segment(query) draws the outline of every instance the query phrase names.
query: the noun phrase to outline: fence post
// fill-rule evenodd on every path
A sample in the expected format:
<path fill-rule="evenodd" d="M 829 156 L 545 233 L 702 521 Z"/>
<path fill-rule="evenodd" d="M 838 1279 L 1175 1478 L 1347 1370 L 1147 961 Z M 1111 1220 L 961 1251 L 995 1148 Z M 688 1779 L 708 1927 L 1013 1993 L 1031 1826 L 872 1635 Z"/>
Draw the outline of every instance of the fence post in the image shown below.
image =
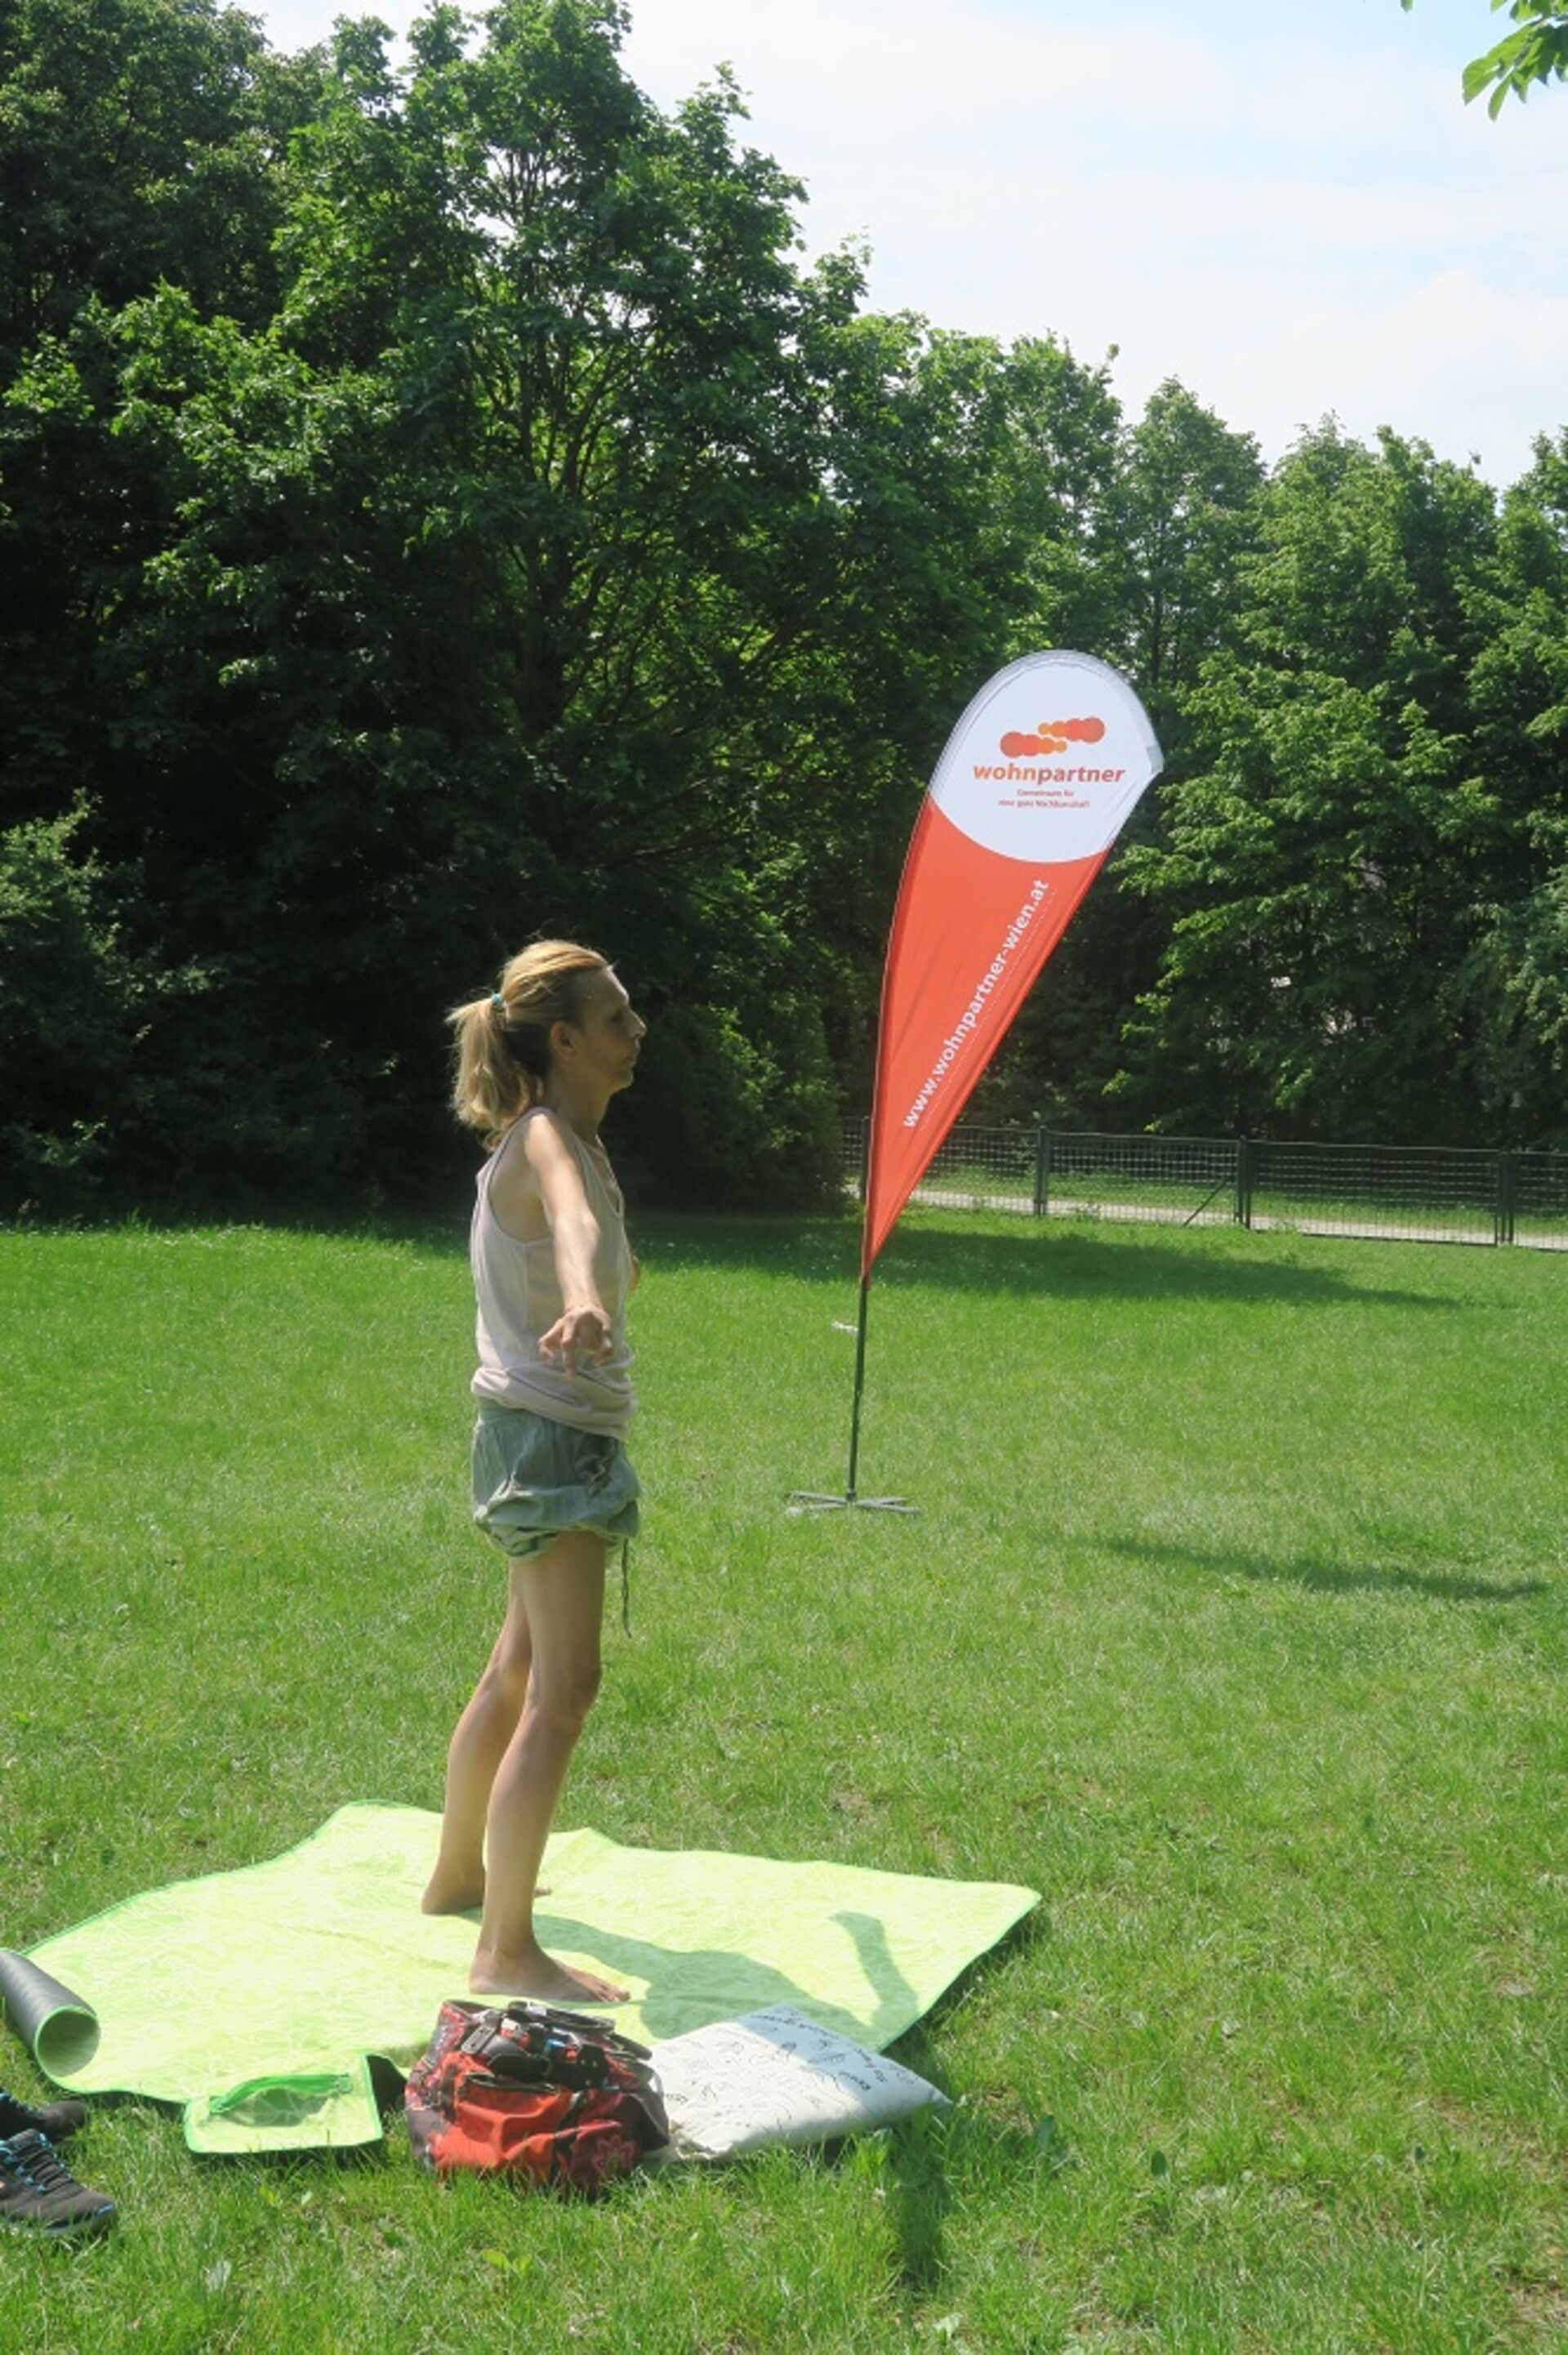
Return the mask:
<path fill-rule="evenodd" d="M 1515 1167 L 1513 1155 L 1505 1149 L 1497 1155 L 1495 1225 L 1494 1239 L 1499 1245 L 1513 1243 L 1515 1220 Z"/>
<path fill-rule="evenodd" d="M 1047 1129 L 1041 1127 L 1037 1133 L 1033 1209 L 1034 1217 L 1043 1217 L 1047 1213 L 1051 1164 L 1051 1135 Z"/>
<path fill-rule="evenodd" d="M 1243 1135 L 1236 1138 L 1235 1168 L 1235 1220 L 1250 1231 L 1252 1221 L 1253 1166 L 1251 1142 Z"/>

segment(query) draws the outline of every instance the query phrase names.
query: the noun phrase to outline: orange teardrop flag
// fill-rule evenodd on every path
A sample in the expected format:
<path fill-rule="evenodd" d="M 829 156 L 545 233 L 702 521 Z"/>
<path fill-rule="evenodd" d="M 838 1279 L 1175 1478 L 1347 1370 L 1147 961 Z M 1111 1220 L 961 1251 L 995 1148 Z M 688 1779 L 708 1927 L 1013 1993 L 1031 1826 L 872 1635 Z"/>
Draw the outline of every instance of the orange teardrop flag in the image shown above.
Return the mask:
<path fill-rule="evenodd" d="M 862 1266 L 863 1282 L 914 1188 L 959 1114 L 1142 792 L 1161 769 L 1162 755 L 1143 706 L 1121 674 L 1088 655 L 1054 651 L 1026 655 L 998 673 L 969 705 L 942 754 L 914 828 L 895 909 L 885 975 L 869 1156 Z"/>

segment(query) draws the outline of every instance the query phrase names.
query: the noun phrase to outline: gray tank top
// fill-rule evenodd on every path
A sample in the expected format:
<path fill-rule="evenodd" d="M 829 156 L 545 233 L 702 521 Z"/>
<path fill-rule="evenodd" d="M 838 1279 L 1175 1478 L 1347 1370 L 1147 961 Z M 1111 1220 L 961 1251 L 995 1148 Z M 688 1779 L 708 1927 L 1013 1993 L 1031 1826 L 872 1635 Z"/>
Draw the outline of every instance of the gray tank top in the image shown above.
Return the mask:
<path fill-rule="evenodd" d="M 503 1156 L 521 1149 L 514 1141 L 527 1121 L 539 1116 L 545 1107 L 535 1107 L 520 1117 L 480 1168 L 471 1236 L 471 1262 L 475 1287 L 478 1365 L 471 1385 L 475 1396 L 525 1409 L 594 1433 L 623 1434 L 636 1408 L 624 1315 L 631 1272 L 622 1199 L 603 1146 L 589 1146 L 562 1119 L 556 1125 L 575 1150 L 599 1234 L 595 1281 L 612 1329 L 613 1355 L 601 1366 L 572 1371 L 542 1359 L 537 1343 L 564 1313 L 551 1239 L 524 1242 L 503 1230 L 490 1201 L 493 1182 Z"/>

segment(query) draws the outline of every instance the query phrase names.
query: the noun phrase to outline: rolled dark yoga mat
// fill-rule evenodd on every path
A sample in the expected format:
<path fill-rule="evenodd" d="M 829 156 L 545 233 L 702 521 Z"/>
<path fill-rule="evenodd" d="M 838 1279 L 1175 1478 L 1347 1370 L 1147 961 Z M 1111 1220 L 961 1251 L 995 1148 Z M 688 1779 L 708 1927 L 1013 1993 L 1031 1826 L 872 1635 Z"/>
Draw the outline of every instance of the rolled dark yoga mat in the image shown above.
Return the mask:
<path fill-rule="evenodd" d="M 100 2042 L 100 2025 L 92 2007 L 22 1955 L 0 1949 L 0 1997 L 12 2027 L 47 2075 L 57 2080 L 66 2079 L 90 2063 Z"/>

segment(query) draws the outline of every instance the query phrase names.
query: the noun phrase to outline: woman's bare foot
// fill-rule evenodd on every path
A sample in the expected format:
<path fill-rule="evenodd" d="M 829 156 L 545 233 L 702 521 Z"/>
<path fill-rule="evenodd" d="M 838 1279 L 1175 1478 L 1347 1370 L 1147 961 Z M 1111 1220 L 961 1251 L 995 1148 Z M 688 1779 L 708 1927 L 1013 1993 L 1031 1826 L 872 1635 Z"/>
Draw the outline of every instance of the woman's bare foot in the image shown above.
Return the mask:
<path fill-rule="evenodd" d="M 421 1913 L 432 1915 L 459 1914 L 482 1910 L 485 1893 L 485 1879 L 482 1869 L 477 1877 L 447 1876 L 438 1865 L 421 1899 Z M 540 1883 L 535 1886 L 535 1900 L 550 1895 L 549 1884 Z"/>
<path fill-rule="evenodd" d="M 471 1993 L 571 2005 L 584 2003 L 620 2004 L 630 2000 L 630 1991 L 592 1973 L 578 1971 L 560 1964 L 536 1945 L 524 1955 L 503 1955 L 482 1947 L 476 1951 L 469 1979 Z"/>
<path fill-rule="evenodd" d="M 485 1885 L 482 1869 L 476 1877 L 445 1873 L 438 1863 L 421 1899 L 421 1912 L 429 1915 L 456 1914 L 483 1908 Z"/>

